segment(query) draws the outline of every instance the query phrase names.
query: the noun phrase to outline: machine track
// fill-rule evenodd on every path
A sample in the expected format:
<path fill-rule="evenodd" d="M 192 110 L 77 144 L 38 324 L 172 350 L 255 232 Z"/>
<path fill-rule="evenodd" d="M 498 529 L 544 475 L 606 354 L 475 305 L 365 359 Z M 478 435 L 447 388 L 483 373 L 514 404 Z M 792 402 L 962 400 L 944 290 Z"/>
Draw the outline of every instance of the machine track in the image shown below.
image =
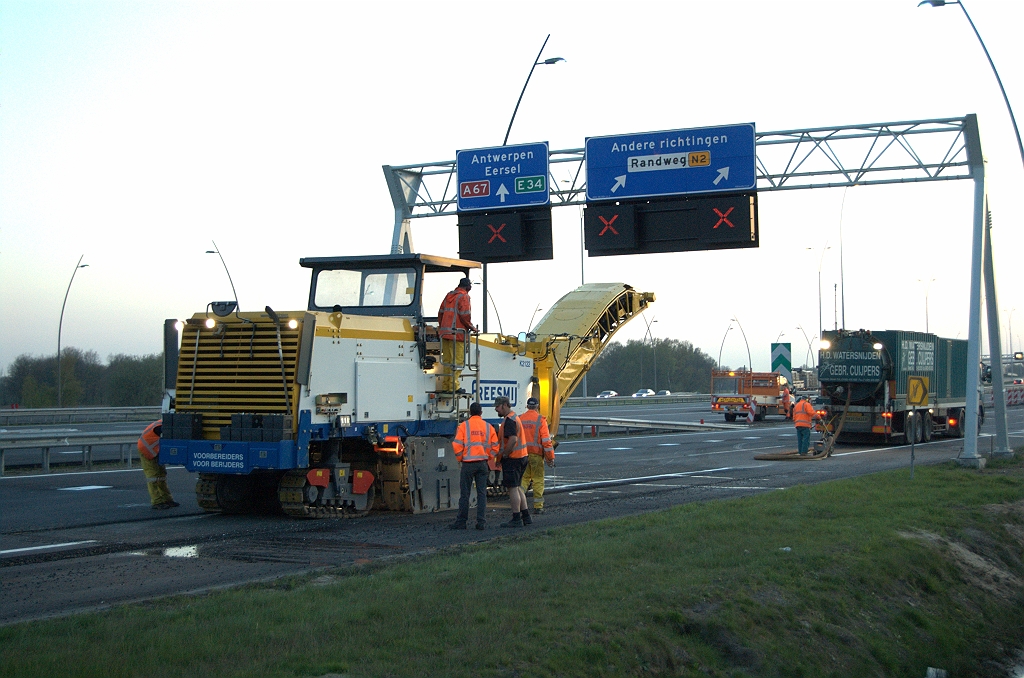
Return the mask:
<path fill-rule="evenodd" d="M 306 469 L 296 469 L 287 472 L 280 480 L 278 495 L 282 510 L 289 516 L 301 518 L 354 518 L 367 516 L 374 502 L 375 489 L 372 485 L 369 491 L 365 510 L 358 510 L 338 497 L 330 498 L 322 498 L 322 489 L 309 484 Z"/>

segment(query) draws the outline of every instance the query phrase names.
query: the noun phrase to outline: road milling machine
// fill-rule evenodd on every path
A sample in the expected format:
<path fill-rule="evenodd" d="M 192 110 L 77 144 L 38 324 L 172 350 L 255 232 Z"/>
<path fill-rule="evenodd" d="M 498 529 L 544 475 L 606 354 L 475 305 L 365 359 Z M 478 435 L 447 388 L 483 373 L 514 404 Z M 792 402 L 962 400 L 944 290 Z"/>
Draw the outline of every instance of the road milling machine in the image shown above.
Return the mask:
<path fill-rule="evenodd" d="M 537 397 L 553 431 L 557 431 L 560 407 L 615 332 L 654 301 L 654 294 L 637 292 L 623 283 L 586 284 L 560 298 L 529 335 L 468 334 L 445 359 L 434 314 L 445 294 L 480 263 L 414 253 L 393 255 L 303 258 L 299 264 L 312 270 L 306 311 L 239 312 L 237 302 L 215 302 L 185 321 L 165 321 L 166 385 L 160 463 L 181 465 L 199 475 L 195 489 L 200 506 L 211 512 L 282 511 L 295 517 L 358 516 L 374 509 L 420 513 L 458 507 L 459 469 L 450 441 L 472 402 L 479 402 L 492 418 L 494 398 L 507 395 L 516 411 L 524 411 L 527 397 Z"/>

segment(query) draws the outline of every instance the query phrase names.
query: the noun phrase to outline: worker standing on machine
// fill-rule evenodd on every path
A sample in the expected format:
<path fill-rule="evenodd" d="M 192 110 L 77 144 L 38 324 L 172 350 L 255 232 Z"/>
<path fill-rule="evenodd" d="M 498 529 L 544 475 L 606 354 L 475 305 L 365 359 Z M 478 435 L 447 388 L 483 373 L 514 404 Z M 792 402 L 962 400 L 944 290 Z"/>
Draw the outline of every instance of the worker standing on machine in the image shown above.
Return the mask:
<path fill-rule="evenodd" d="M 554 467 L 554 452 L 549 431 L 546 420 L 539 412 L 539 401 L 535 398 L 528 398 L 527 403 L 527 410 L 519 419 L 523 428 L 528 456 L 528 463 L 524 472 L 521 487 L 525 495 L 532 481 L 533 489 L 533 512 L 541 515 L 544 511 L 544 463 Z"/>
<path fill-rule="evenodd" d="M 159 443 L 162 432 L 162 421 L 156 421 L 147 426 L 138 440 L 137 446 L 140 457 L 140 462 L 147 480 L 148 491 L 151 499 L 151 508 L 164 510 L 180 506 L 173 499 L 166 482 L 166 468 L 158 462 Z"/>
<path fill-rule="evenodd" d="M 502 527 L 521 527 L 533 523 L 526 502 L 525 494 L 521 486 L 523 473 L 528 462 L 528 456 L 522 423 L 511 408 L 509 399 L 504 396 L 497 396 L 494 402 L 494 408 L 498 415 L 503 418 L 499 435 L 499 456 L 502 472 L 502 486 L 508 489 L 512 515 L 512 519 L 507 523 L 501 523 Z"/>
<path fill-rule="evenodd" d="M 441 391 L 455 392 L 459 387 L 460 366 L 464 364 L 465 346 L 469 333 L 478 331 L 471 321 L 471 306 L 469 294 L 472 284 L 469 278 L 462 278 L 457 287 L 446 295 L 438 311 L 438 328 L 442 346 L 442 360 L 444 376 L 442 380 Z M 447 371 L 450 367 L 453 372 L 450 376 Z"/>
<path fill-rule="evenodd" d="M 819 418 L 816 411 L 805 396 L 800 396 L 794 408 L 793 415 L 794 424 L 796 429 L 798 448 L 798 454 L 803 455 L 808 454 L 810 442 L 810 430 L 812 425 L 812 421 Z"/>
<path fill-rule="evenodd" d="M 457 519 L 448 526 L 452 530 L 467 529 L 470 494 L 475 481 L 477 494 L 476 529 L 483 530 L 486 526 L 486 503 L 489 468 L 488 462 L 495 456 L 498 450 L 498 438 L 493 426 L 482 418 L 482 406 L 478 403 L 472 403 L 469 410 L 470 416 L 467 420 L 459 424 L 453 446 L 456 457 L 460 463 L 460 496 Z"/>

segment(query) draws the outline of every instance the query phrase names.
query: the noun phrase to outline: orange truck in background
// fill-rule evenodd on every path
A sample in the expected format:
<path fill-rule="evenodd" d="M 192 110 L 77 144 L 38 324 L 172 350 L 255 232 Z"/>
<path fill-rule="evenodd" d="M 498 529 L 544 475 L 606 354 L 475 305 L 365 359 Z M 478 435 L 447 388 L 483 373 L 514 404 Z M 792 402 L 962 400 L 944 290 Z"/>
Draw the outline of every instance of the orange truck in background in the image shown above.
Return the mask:
<path fill-rule="evenodd" d="M 783 390 L 788 384 L 787 379 L 777 372 L 753 372 L 746 370 L 727 370 L 713 369 L 711 383 L 711 412 L 724 414 L 726 422 L 734 422 L 738 417 L 747 418 L 749 410 L 753 409 L 755 421 L 760 421 L 769 414 L 785 416 L 786 412 L 783 404 Z"/>

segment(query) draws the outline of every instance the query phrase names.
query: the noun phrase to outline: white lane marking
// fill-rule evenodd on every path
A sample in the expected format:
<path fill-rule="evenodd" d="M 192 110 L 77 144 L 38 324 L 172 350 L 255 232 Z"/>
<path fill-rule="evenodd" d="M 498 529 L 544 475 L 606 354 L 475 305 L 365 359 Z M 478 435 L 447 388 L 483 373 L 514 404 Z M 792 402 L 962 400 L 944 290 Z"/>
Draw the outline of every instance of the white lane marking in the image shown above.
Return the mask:
<path fill-rule="evenodd" d="M 60 450 L 59 453 L 62 454 L 69 455 L 73 454 L 75 455 L 82 454 L 83 450 Z"/>
<path fill-rule="evenodd" d="M 718 489 L 741 490 L 781 490 L 786 488 L 765 487 L 757 486 L 731 486 L 709 485 L 708 484 L 707 489 Z"/>
<path fill-rule="evenodd" d="M 705 475 L 695 475 L 689 477 L 696 478 L 713 479 L 734 480 L 734 478 L 730 477 L 721 476 Z"/>
<path fill-rule="evenodd" d="M 67 475 L 76 475 L 80 477 L 94 473 L 141 473 L 142 469 L 138 467 L 133 468 L 117 468 L 111 471 L 73 471 L 70 473 L 35 473 L 31 475 L 0 475 L 0 480 L 17 480 L 25 478 L 56 478 Z M 168 471 L 173 470 L 184 470 L 185 466 L 164 466 Z M 209 515 L 219 515 L 216 512 Z"/>
<path fill-rule="evenodd" d="M 49 478 L 67 476 L 76 476 L 81 477 L 92 474 L 125 473 L 139 473 L 143 471 L 140 467 L 129 469 L 121 469 L 98 471 L 91 471 L 43 474 L 15 475 L 8 475 L 0 476 L 0 481 L 33 478 Z M 166 470 L 179 469 L 184 471 L 184 466 L 178 465 L 165 465 Z M 219 514 L 209 514 L 213 516 Z"/>
<path fill-rule="evenodd" d="M 760 439 L 760 436 L 746 436 L 742 439 L 749 440 L 755 440 Z"/>
<path fill-rule="evenodd" d="M 611 447 L 613 448 L 608 448 L 608 450 L 613 451 L 621 451 L 630 450 L 633 448 L 627 447 Z"/>
<path fill-rule="evenodd" d="M 736 452 L 741 452 L 745 453 L 754 452 L 765 450 L 777 449 L 789 446 L 776 445 L 753 448 L 747 448 L 740 450 L 731 449 L 716 451 L 702 452 L 686 454 L 685 456 L 690 457 L 716 455 L 721 455 Z"/>
<path fill-rule="evenodd" d="M 793 433 L 782 433 L 784 434 L 779 434 L 779 437 L 794 437 L 797 435 Z"/>
<path fill-rule="evenodd" d="M 563 452 L 555 452 L 555 455 L 571 455 L 578 454 L 574 451 L 567 451 Z"/>
<path fill-rule="evenodd" d="M 103 489 L 113 489 L 113 486 L 87 485 L 83 486 L 56 488 L 60 491 L 83 491 Z"/>
<path fill-rule="evenodd" d="M 681 443 L 659 443 L 658 446 L 681 446 Z"/>
<path fill-rule="evenodd" d="M 835 453 L 829 456 L 835 457 L 848 456 L 880 451 L 904 450 L 909 451 L 909 445 L 900 445 L 896 446 L 892 446 L 847 452 Z M 934 441 L 927 443 L 920 443 L 916 444 L 916 447 L 921 447 L 930 445 L 934 445 L 953 442 L 952 438 L 951 440 L 944 440 Z"/>
<path fill-rule="evenodd" d="M 96 543 L 98 540 L 87 540 L 83 541 L 79 541 L 62 543 L 31 547 L 4 550 L 0 551 L 0 555 L 32 551 L 38 550 L 51 549 L 74 546 L 83 544 Z"/>
<path fill-rule="evenodd" d="M 717 443 L 724 442 L 724 440 L 722 439 L 710 439 L 705 441 L 705 442 L 710 443 Z"/>

